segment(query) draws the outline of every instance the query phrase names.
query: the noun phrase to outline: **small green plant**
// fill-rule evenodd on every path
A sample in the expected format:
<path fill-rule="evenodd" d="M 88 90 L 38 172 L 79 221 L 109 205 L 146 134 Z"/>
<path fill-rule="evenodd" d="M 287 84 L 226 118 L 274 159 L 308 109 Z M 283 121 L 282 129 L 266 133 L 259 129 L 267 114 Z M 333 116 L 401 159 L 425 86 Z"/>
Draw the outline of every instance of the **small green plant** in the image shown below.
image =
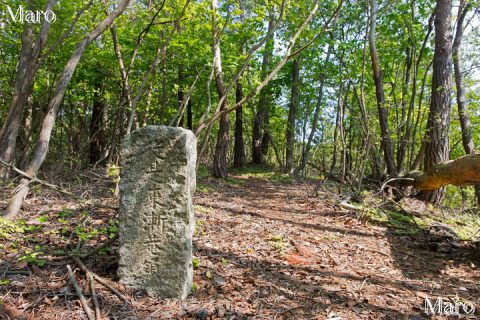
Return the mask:
<path fill-rule="evenodd" d="M 11 282 L 11 280 L 7 279 L 0 279 L 0 286 L 4 286 L 10 284 Z"/>
<path fill-rule="evenodd" d="M 34 264 L 40 267 L 44 266 L 46 262 L 47 261 L 43 259 L 39 259 L 38 256 L 43 254 L 43 252 L 41 251 L 32 251 L 28 249 L 25 252 L 18 260 L 20 262 L 24 261 L 30 264 Z M 40 249 L 40 246 L 36 246 L 36 249 Z"/>
<path fill-rule="evenodd" d="M 211 192 L 213 189 L 213 188 L 204 184 L 200 183 L 198 183 L 196 187 L 196 191 L 200 192 L 205 193 Z"/>
<path fill-rule="evenodd" d="M 270 244 L 273 247 L 281 254 L 284 255 L 288 246 L 288 243 L 282 235 L 278 235 L 272 234 L 274 235 L 270 235 L 268 240 Z"/>
<path fill-rule="evenodd" d="M 83 226 L 79 226 L 75 227 L 75 233 L 80 240 L 85 241 L 98 235 L 100 230 L 95 228 L 91 228 Z"/>
<path fill-rule="evenodd" d="M 208 167 L 202 164 L 201 164 L 198 169 L 197 172 L 197 178 L 206 178 L 210 176 L 211 175 L 210 171 Z"/>
<path fill-rule="evenodd" d="M 194 205 L 194 210 L 197 212 L 204 214 L 210 214 L 214 212 L 214 209 L 210 207 L 207 207 L 199 205 Z"/>
<path fill-rule="evenodd" d="M 192 293 L 196 293 L 198 289 L 198 287 L 196 283 L 194 282 L 193 281 L 191 291 Z"/>
<path fill-rule="evenodd" d="M 44 223 L 48 221 L 48 216 L 46 215 L 41 215 L 41 216 L 37 218 L 37 221 L 41 222 L 39 223 Z"/>
<path fill-rule="evenodd" d="M 192 261 L 193 268 L 196 269 L 198 268 L 200 264 L 200 260 L 197 258 L 193 258 Z"/>
<path fill-rule="evenodd" d="M 118 223 L 110 220 L 107 226 L 105 227 L 100 227 L 98 230 L 98 234 L 104 235 L 108 237 L 110 239 L 114 237 L 118 234 Z"/>
<path fill-rule="evenodd" d="M 196 222 L 194 234 L 195 237 L 201 236 L 206 234 L 207 233 L 203 230 L 205 225 L 205 221 L 200 219 L 199 218 Z"/>
<path fill-rule="evenodd" d="M 17 222 L 5 219 L 0 217 L 0 239 L 4 239 L 8 238 L 8 236 L 14 233 L 24 233 L 25 230 L 23 225 L 17 221 Z"/>
<path fill-rule="evenodd" d="M 221 259 L 221 262 L 223 266 L 227 266 L 229 262 L 227 258 L 226 260 L 223 256 Z"/>
<path fill-rule="evenodd" d="M 107 176 L 110 177 L 118 177 L 120 173 L 120 167 L 118 165 L 114 164 L 110 164 L 108 165 L 107 166 Z"/>
<path fill-rule="evenodd" d="M 72 215 L 75 213 L 73 210 L 67 208 L 63 208 L 62 210 L 57 213 L 57 217 L 62 219 Z M 60 222 L 60 219 L 59 220 Z"/>

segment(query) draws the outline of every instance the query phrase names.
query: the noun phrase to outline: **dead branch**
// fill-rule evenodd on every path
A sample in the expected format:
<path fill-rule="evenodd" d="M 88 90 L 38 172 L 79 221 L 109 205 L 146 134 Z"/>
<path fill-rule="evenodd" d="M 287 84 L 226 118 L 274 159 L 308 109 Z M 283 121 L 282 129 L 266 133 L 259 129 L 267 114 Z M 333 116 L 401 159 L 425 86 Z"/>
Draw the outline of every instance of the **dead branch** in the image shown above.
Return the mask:
<path fill-rule="evenodd" d="M 7 162 L 4 159 L 0 158 L 0 163 L 7 167 L 11 168 L 11 169 L 30 180 L 32 182 L 38 183 L 45 186 L 55 190 L 61 193 L 63 193 L 73 197 L 77 197 L 75 195 L 70 192 L 55 185 L 31 176 L 14 166 L 14 165 Z"/>
<path fill-rule="evenodd" d="M 13 165 L 5 161 L 4 159 L 0 158 L 0 164 L 10 168 L 19 174 L 29 179 L 29 183 L 33 182 L 42 185 L 69 196 L 75 199 L 75 200 L 83 202 L 82 206 L 89 206 L 103 208 L 118 210 L 118 205 L 110 205 L 106 204 L 79 196 L 76 195 L 56 185 L 52 184 L 48 182 L 29 175 L 25 172 L 21 170 Z"/>
<path fill-rule="evenodd" d="M 412 180 L 404 179 L 403 185 L 412 185 L 419 190 L 434 190 L 447 185 L 459 185 L 476 184 L 480 183 L 480 154 L 471 154 L 456 159 L 443 162 L 435 165 L 425 172 L 415 171 L 411 171 L 401 178 L 408 178 Z"/>
<path fill-rule="evenodd" d="M 80 255 L 80 258 L 84 259 L 92 255 L 109 246 L 118 239 L 118 234 L 103 244 L 88 252 L 84 254 Z"/>
<path fill-rule="evenodd" d="M 119 291 L 109 284 L 107 280 L 99 276 L 93 272 L 88 269 L 81 259 L 77 257 L 73 257 L 73 258 L 75 262 L 78 266 L 85 274 L 90 275 L 98 282 L 103 285 L 113 293 L 118 296 L 121 300 L 128 304 L 131 304 L 129 298 L 124 295 Z"/>
<path fill-rule="evenodd" d="M 98 299 L 95 290 L 95 283 L 93 277 L 91 273 L 90 272 L 87 276 L 90 285 L 90 289 L 92 297 L 93 305 L 94 303 L 95 317 L 98 320 L 102 319 L 101 318 L 101 315 L 99 307 Z"/>
<path fill-rule="evenodd" d="M 91 309 L 90 309 L 86 300 L 79 285 L 78 284 L 75 279 L 75 277 L 71 268 L 67 263 L 67 268 L 71 282 L 74 287 L 79 298 L 82 306 L 86 315 L 89 320 L 95 320 L 95 316 L 92 313 Z"/>

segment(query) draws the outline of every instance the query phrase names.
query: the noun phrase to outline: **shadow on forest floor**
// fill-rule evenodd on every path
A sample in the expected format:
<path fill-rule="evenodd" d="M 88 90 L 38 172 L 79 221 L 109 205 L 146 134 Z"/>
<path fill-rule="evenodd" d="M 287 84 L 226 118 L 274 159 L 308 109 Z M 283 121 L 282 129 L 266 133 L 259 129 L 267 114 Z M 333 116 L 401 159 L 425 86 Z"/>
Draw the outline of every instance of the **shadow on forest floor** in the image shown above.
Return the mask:
<path fill-rule="evenodd" d="M 458 297 L 480 306 L 478 261 L 466 244 L 445 247 L 432 242 L 427 233 L 408 234 L 404 231 L 417 228 L 410 219 L 400 219 L 392 214 L 383 221 L 362 218 L 355 212 L 342 209 L 336 204 L 338 196 L 327 190 L 315 192 L 316 185 L 311 182 L 285 182 L 281 176 L 261 173 L 234 176 L 227 180 L 201 179 L 195 198 L 197 225 L 194 241 L 196 268 L 194 273 L 195 291 L 186 301 L 153 299 L 138 292 L 127 290 L 117 283 L 118 248 L 116 243 L 109 248 L 86 258 L 85 262 L 93 271 L 109 280 L 117 289 L 127 294 L 134 304 L 126 305 L 103 286 L 97 286 L 101 311 L 105 317 L 123 319 L 325 319 L 337 316 L 346 319 L 431 319 L 423 310 L 425 297 Z M 2 242 L 4 252 L 0 258 L 0 275 L 6 270 L 23 272 L 4 274 L 5 283 L 0 286 L 0 293 L 5 304 L 39 319 L 82 319 L 83 313 L 73 290 L 69 287 L 65 264 L 75 265 L 73 261 L 61 256 L 68 250 L 88 251 L 108 241 L 108 237 L 116 232 L 116 211 L 112 209 L 85 207 L 42 191 L 26 201 L 22 236 Z M 110 203 L 115 203 L 109 192 L 112 183 L 89 190 L 95 198 Z M 77 280 L 84 289 L 86 297 L 90 297 L 85 276 L 77 270 Z"/>

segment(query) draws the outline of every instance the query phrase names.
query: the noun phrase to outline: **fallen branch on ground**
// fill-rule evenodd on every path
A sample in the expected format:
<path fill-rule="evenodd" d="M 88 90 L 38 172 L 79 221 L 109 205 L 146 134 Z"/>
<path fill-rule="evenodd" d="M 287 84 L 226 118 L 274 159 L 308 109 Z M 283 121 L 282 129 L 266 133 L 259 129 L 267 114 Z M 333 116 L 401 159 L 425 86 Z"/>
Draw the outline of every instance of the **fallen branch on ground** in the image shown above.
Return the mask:
<path fill-rule="evenodd" d="M 131 304 L 128 298 L 119 291 L 109 284 L 107 280 L 90 271 L 81 259 L 77 257 L 73 257 L 73 258 L 75 262 L 78 266 L 87 276 L 90 275 L 98 282 L 103 285 L 113 293 L 118 296 L 121 300 L 128 304 Z"/>
<path fill-rule="evenodd" d="M 109 240 L 103 244 L 88 252 L 84 254 L 80 255 L 80 258 L 84 259 L 92 255 L 109 246 L 115 241 L 118 239 L 118 234 L 117 234 Z"/>
<path fill-rule="evenodd" d="M 459 185 L 476 184 L 480 183 L 480 154 L 471 154 L 456 159 L 443 162 L 435 165 L 425 172 L 415 171 L 409 172 L 401 178 L 408 178 L 412 180 L 403 180 L 403 185 L 410 185 L 419 190 L 434 190 L 447 185 Z"/>
<path fill-rule="evenodd" d="M 95 318 L 98 320 L 102 319 L 101 318 L 101 315 L 99 307 L 98 299 L 95 290 L 95 284 L 94 279 L 91 273 L 90 272 L 87 276 L 90 285 L 90 289 L 95 312 Z"/>
<path fill-rule="evenodd" d="M 0 163 L 7 167 L 11 168 L 11 169 L 30 180 L 32 182 L 38 183 L 45 186 L 55 190 L 61 193 L 67 194 L 67 195 L 71 196 L 76 197 L 75 195 L 70 192 L 55 185 L 31 176 L 29 175 L 25 172 L 19 169 L 13 165 L 5 161 L 4 159 L 0 158 Z"/>
<path fill-rule="evenodd" d="M 52 184 L 48 182 L 29 175 L 25 172 L 19 169 L 13 165 L 5 161 L 4 159 L 0 158 L 0 164 L 10 168 L 19 174 L 30 180 L 29 183 L 33 182 L 38 184 L 43 185 L 56 191 L 67 195 L 79 201 L 84 202 L 84 205 L 86 205 L 103 208 L 114 209 L 114 210 L 118 209 L 118 206 L 105 204 L 78 196 L 56 185 Z"/>
<path fill-rule="evenodd" d="M 79 285 L 78 284 L 75 279 L 75 277 L 71 268 L 70 265 L 67 265 L 67 269 L 69 274 L 70 280 L 75 289 L 78 296 L 80 300 L 82 306 L 86 315 L 89 320 L 95 320 L 95 316 L 92 313 L 91 309 L 90 309 L 86 300 Z"/>

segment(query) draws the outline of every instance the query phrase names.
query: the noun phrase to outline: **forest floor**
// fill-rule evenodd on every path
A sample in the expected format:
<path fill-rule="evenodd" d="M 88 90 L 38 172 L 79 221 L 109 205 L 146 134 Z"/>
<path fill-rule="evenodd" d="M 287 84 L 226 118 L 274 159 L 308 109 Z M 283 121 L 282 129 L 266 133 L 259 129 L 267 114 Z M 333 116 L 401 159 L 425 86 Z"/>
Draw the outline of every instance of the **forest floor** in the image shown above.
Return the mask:
<path fill-rule="evenodd" d="M 83 260 L 89 269 L 105 279 L 125 296 L 127 303 L 98 282 L 95 287 L 102 319 L 401 319 L 448 319 L 424 314 L 424 299 L 468 302 L 477 306 L 477 313 L 469 318 L 479 319 L 480 299 L 480 284 L 479 257 L 473 253 L 471 242 L 442 237 L 433 239 L 427 228 L 421 229 L 410 218 L 401 219 L 392 212 L 382 213 L 380 209 L 374 214 L 342 208 L 339 204 L 344 199 L 332 185 L 312 180 L 298 182 L 281 175 L 234 173 L 227 181 L 200 177 L 195 198 L 196 228 L 194 240 L 194 289 L 186 301 L 153 299 L 141 292 L 129 291 L 118 284 L 115 272 L 118 260 L 117 241 L 97 252 L 91 253 L 116 234 L 116 200 L 112 196 L 113 181 L 95 172 L 78 175 L 75 184 L 66 187 L 84 197 L 94 199 L 103 205 L 81 204 L 42 187 L 33 190 L 33 195 L 26 200 L 21 220 L 13 223 L 2 221 L 0 227 L 0 319 L 87 319 L 70 280 L 65 266 L 70 265 L 89 305 L 93 308 L 89 282 L 68 253 L 84 254 Z M 6 199 L 9 189 L 5 187 L 0 190 L 1 199 Z"/>

